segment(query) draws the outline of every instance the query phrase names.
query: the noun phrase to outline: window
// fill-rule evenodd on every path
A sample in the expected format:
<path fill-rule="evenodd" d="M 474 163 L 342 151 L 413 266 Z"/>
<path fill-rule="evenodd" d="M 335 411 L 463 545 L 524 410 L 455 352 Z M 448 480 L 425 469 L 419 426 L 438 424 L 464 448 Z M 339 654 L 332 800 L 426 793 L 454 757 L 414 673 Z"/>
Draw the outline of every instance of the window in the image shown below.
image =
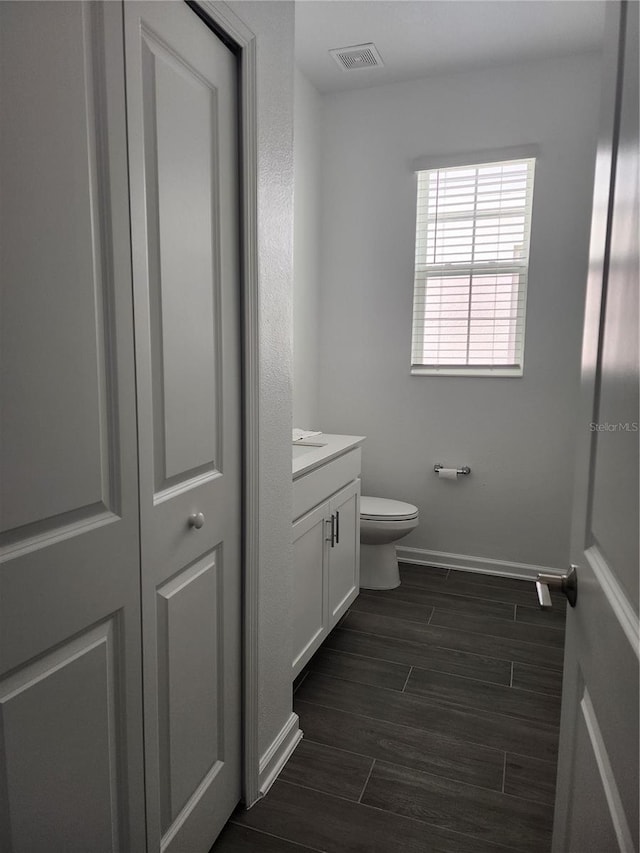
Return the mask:
<path fill-rule="evenodd" d="M 418 185 L 411 373 L 421 375 L 522 375 L 530 229 L 535 158 L 419 170 Z"/>

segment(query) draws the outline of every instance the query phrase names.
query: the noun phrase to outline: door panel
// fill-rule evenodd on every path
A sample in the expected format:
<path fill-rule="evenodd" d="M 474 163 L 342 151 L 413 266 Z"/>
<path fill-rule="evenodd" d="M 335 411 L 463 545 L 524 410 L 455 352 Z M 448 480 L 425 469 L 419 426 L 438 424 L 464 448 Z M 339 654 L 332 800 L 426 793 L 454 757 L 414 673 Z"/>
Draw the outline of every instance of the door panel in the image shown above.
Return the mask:
<path fill-rule="evenodd" d="M 638 442 L 638 260 L 639 256 L 638 3 L 607 3 L 608 28 L 605 49 L 601 125 L 596 166 L 584 340 L 579 445 L 572 533 L 572 560 L 578 565 L 578 595 L 576 608 L 568 608 L 556 809 L 553 848 L 558 853 L 638 852 L 639 844 L 638 721 L 639 717 L 638 526 L 639 449 Z"/>
<path fill-rule="evenodd" d="M 223 573 L 221 554 L 215 551 L 181 572 L 158 590 L 158 675 L 161 775 L 161 794 L 163 806 L 162 829 L 166 831 L 201 781 L 223 756 L 221 746 L 224 731 L 219 729 L 218 716 L 221 705 L 223 663 L 220 659 L 223 644 L 219 633 L 224 623 L 218 586 Z"/>
<path fill-rule="evenodd" d="M 567 608 L 567 627 L 556 814 L 554 849 L 566 853 L 601 853 L 599 846 L 581 847 L 579 837 L 591 831 L 595 839 L 601 825 L 611 824 L 620 828 L 621 837 L 635 837 L 635 846 L 620 845 L 606 850 L 637 851 L 638 803 L 638 766 L 636 757 L 640 748 L 638 736 L 638 661 L 632 638 L 625 635 L 624 614 L 608 602 L 610 569 L 602 561 L 595 549 L 589 549 L 579 567 L 579 600 L 575 609 Z M 599 778 L 581 779 L 580 774 L 596 768 Z M 587 785 L 592 797 L 584 800 L 580 795 L 581 785 Z M 597 803 L 607 806 L 603 811 L 597 811 Z"/>
<path fill-rule="evenodd" d="M 118 850 L 121 831 L 118 800 L 117 752 L 122 739 L 116 717 L 117 682 L 120 677 L 114 647 L 114 621 L 109 621 L 4 679 L 0 691 L 0 729 L 3 735 L 8 810 L 2 817 L 11 822 L 12 842 L 4 849 L 29 853 L 50 853 L 52 846 L 44 827 L 58 825 L 69 839 L 64 846 L 65 851 Z"/>
<path fill-rule="evenodd" d="M 2 531 L 13 531 L 12 540 L 21 542 L 44 529 L 51 530 L 114 507 L 109 468 L 116 462 L 106 400 L 113 385 L 113 367 L 107 351 L 113 348 L 113 329 L 109 322 L 109 303 L 112 291 L 109 236 L 101 229 L 110 213 L 99 210 L 100 202 L 110 203 L 105 178 L 108 154 L 97 141 L 107 129 L 100 102 L 104 97 L 104 70 L 91 41 L 103 37 L 99 11 L 75 10 L 64 2 L 53 8 L 37 3 L 30 16 L 18 8 L 20 3 L 3 3 L 3 82 L 10 94 L 3 106 L 2 191 L 3 232 L 10 236 L 3 248 L 2 271 L 10 285 L 4 288 L 2 318 L 3 360 L 3 443 L 12 450 L 3 461 Z M 49 62 L 33 60 L 45 41 Z M 56 283 L 64 283 L 65 299 L 61 301 Z M 38 251 L 33 252 L 34 234 L 38 234 Z"/>
<path fill-rule="evenodd" d="M 233 55 L 185 4 L 172 2 L 125 3 L 125 25 L 139 434 L 146 774 L 149 850 L 207 851 L 240 797 L 240 397 L 236 63 Z M 202 526 L 190 526 L 190 518 L 201 512 Z"/>
<path fill-rule="evenodd" d="M 328 622 L 327 603 L 327 575 L 326 568 L 328 557 L 327 533 L 329 506 L 325 503 L 311 511 L 293 524 L 293 586 L 292 611 L 294 615 L 292 630 L 292 677 L 296 676 L 311 656 L 313 643 L 323 631 Z"/>
<path fill-rule="evenodd" d="M 627 8 L 624 62 L 622 77 L 621 106 L 614 193 L 615 204 L 610 223 L 610 249 L 609 272 L 606 290 L 606 324 L 601 343 L 600 368 L 604 381 L 599 382 L 598 423 L 606 428 L 594 434 L 595 456 L 593 498 L 591 524 L 594 541 L 612 565 L 629 601 L 637 614 L 639 605 L 638 536 L 639 501 L 637 456 L 638 446 L 639 387 L 638 382 L 639 349 L 637 320 L 639 309 L 638 266 L 638 233 L 640 225 L 638 210 L 638 106 L 639 98 L 638 73 L 638 5 L 633 1 Z"/>
<path fill-rule="evenodd" d="M 142 80 L 145 105 L 145 146 L 149 259 L 150 273 L 160 284 L 150 292 L 152 321 L 152 378 L 154 386 L 154 438 L 157 448 L 155 480 L 157 491 L 202 472 L 213 472 L 218 458 L 219 370 L 220 275 L 219 262 L 220 218 L 218 209 L 217 165 L 218 103 L 216 87 L 187 64 L 183 57 L 176 57 L 151 32 L 142 30 Z M 198 381 L 206 368 L 207 382 Z"/>
<path fill-rule="evenodd" d="M 2 122 L 0 169 L 1 362 L 0 627 L 0 752 L 7 769 L 0 786 L 0 848 L 9 851 L 139 850 L 144 848 L 137 461 L 122 25 L 122 9 L 117 3 L 0 3 Z"/>
<path fill-rule="evenodd" d="M 332 629 L 342 614 L 359 593 L 360 536 L 359 529 L 360 480 L 358 479 L 332 498 L 330 504 L 330 513 L 337 515 L 336 525 L 337 539 L 334 548 L 329 550 L 329 630 Z"/>
<path fill-rule="evenodd" d="M 589 804 L 589 808 L 603 818 L 596 821 L 585 822 L 580 811 L 573 811 L 570 818 L 569 835 L 572 850 L 614 851 L 619 848 L 612 816 L 613 810 L 609 808 L 608 799 L 611 795 L 611 790 L 606 790 L 604 784 L 607 777 L 602 771 L 606 758 L 606 752 L 600 752 L 597 734 L 599 730 L 596 722 L 592 715 L 592 708 L 588 694 L 584 694 L 579 706 L 579 713 L 576 723 L 575 739 L 574 796 L 582 802 Z"/>

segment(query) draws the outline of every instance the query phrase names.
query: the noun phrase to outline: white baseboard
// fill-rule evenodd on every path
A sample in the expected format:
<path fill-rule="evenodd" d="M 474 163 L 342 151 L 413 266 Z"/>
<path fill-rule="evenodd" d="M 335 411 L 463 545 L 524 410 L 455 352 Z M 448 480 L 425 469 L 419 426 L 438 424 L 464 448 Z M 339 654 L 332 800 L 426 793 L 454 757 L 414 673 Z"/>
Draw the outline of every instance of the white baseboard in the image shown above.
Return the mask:
<path fill-rule="evenodd" d="M 502 576 L 531 581 L 536 579 L 537 574 L 542 572 L 562 575 L 562 570 L 557 568 L 483 558 L 467 555 L 456 554 L 402 546 L 396 546 L 397 557 L 402 562 L 439 567 L 498 576 Z"/>
<path fill-rule="evenodd" d="M 273 742 L 260 759 L 259 768 L 259 796 L 263 797 L 274 782 L 302 737 L 302 732 L 299 727 L 299 719 L 297 714 L 292 713 Z"/>

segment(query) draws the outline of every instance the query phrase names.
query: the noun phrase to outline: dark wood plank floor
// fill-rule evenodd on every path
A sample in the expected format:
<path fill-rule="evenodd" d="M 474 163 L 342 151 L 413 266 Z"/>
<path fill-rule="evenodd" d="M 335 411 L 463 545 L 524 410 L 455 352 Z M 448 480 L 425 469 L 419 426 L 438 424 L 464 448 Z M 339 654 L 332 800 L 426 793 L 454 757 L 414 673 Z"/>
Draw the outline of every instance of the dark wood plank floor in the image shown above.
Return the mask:
<path fill-rule="evenodd" d="M 267 796 L 248 811 L 237 810 L 210 853 L 403 853 L 549 853 L 551 841 L 563 658 L 565 601 L 556 595 L 552 612 L 537 610 L 533 583 L 422 566 L 401 565 L 401 586 L 388 592 L 363 592 L 294 684 L 294 706 L 305 736 Z"/>

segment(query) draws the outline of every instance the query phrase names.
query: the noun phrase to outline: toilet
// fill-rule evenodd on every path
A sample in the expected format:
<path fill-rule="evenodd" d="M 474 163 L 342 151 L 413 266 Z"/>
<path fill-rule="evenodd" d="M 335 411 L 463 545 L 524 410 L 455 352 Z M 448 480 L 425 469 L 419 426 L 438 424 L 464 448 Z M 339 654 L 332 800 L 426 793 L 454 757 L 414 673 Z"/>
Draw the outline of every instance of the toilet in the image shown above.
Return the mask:
<path fill-rule="evenodd" d="M 400 579 L 395 547 L 395 542 L 412 531 L 419 523 L 418 510 L 416 506 L 396 500 L 376 497 L 362 496 L 360 502 L 360 587 L 364 589 L 375 589 L 380 590 L 396 588 L 400 583 Z"/>

